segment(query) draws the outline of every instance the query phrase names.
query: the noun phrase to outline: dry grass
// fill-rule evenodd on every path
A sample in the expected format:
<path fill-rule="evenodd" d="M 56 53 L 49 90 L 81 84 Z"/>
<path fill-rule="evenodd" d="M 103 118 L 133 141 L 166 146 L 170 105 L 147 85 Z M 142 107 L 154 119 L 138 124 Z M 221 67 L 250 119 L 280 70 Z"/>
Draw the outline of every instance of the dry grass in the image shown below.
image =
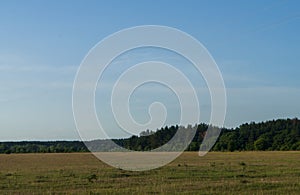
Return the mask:
<path fill-rule="evenodd" d="M 199 157 L 196 152 L 186 152 L 173 162 L 166 166 L 155 170 L 140 172 L 135 172 L 125 171 L 113 168 L 101 162 L 92 155 L 88 153 L 56 154 L 20 154 L 0 155 L 0 194 L 103 194 L 154 194 L 158 193 L 167 194 L 176 194 L 180 193 L 187 194 L 299 194 L 300 190 L 300 151 L 296 152 L 236 152 L 232 153 L 212 152 L 203 157 Z"/>

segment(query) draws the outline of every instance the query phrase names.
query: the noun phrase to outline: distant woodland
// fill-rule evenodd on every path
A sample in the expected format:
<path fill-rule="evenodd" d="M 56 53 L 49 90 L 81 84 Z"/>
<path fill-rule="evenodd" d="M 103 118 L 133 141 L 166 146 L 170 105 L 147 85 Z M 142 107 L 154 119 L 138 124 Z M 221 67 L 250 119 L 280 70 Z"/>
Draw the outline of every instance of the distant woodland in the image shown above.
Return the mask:
<path fill-rule="evenodd" d="M 239 127 L 232 129 L 222 128 L 220 135 L 211 151 L 275 151 L 300 150 L 300 120 L 296 118 L 292 119 L 281 119 L 257 123 L 252 122 L 241 125 Z M 0 142 L 0 153 L 10 154 L 11 153 L 58 153 L 81 152 L 89 152 L 87 146 L 94 151 L 112 151 L 112 148 L 107 140 L 95 140 L 84 143 L 80 141 L 33 141 L 11 142 Z M 118 145 L 128 149 L 139 151 L 146 151 L 154 149 L 167 143 L 175 134 L 179 128 L 194 129 L 196 132 L 192 141 L 186 150 L 189 151 L 198 151 L 209 126 L 206 124 L 199 124 L 192 127 L 169 126 L 153 131 L 148 130 L 144 131 L 138 136 L 131 136 L 130 138 L 118 139 L 112 140 Z"/>

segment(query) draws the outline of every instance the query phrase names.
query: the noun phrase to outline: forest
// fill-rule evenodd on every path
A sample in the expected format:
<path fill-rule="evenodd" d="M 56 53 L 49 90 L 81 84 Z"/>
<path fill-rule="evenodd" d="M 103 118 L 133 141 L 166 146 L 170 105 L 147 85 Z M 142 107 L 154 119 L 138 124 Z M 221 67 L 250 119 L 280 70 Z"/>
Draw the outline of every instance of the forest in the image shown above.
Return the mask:
<path fill-rule="evenodd" d="M 253 122 L 240 125 L 239 127 L 230 129 L 226 128 L 221 128 L 221 133 L 211 151 L 277 151 L 300 150 L 300 120 L 296 118 L 292 119 L 280 119 L 257 123 Z M 108 140 L 94 140 L 85 142 L 79 141 L 30 141 L 8 142 L 0 142 L 0 153 L 10 154 L 11 153 L 60 153 L 81 152 L 98 151 L 115 151 Z M 134 135 L 128 138 L 118 139 L 112 140 L 118 145 L 128 149 L 139 151 L 146 151 L 154 149 L 167 143 L 175 134 L 179 128 L 184 130 L 191 129 L 195 131 L 195 135 L 192 141 L 186 149 L 188 151 L 198 151 L 209 125 L 202 123 L 193 126 L 189 125 L 188 127 L 172 126 L 168 126 L 152 131 L 148 130 L 141 132 L 139 136 Z"/>

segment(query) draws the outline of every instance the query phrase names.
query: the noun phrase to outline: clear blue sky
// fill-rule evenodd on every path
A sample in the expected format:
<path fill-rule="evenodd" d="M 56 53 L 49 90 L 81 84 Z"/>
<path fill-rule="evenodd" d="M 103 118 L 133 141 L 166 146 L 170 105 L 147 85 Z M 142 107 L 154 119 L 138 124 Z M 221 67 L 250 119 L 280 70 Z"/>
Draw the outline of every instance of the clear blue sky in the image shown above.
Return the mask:
<path fill-rule="evenodd" d="M 46 140 L 79 139 L 72 116 L 72 86 L 76 71 L 81 61 L 90 49 L 98 42 L 109 35 L 124 28 L 140 25 L 164 25 L 177 28 L 190 34 L 200 41 L 209 51 L 216 61 L 222 73 L 227 90 L 228 106 L 225 126 L 234 127 L 244 122 L 257 121 L 262 121 L 275 118 L 300 117 L 300 65 L 299 61 L 300 43 L 300 1 L 294 1 L 178 1 L 66 1 L 8 1 L 0 1 L 0 140 Z M 170 115 L 170 123 L 179 116 Z M 114 125 L 107 124 L 108 129 Z M 134 107 L 135 110 L 138 114 L 138 107 Z M 143 96 L 142 92 L 136 96 Z M 161 96 L 162 101 L 166 100 Z"/>

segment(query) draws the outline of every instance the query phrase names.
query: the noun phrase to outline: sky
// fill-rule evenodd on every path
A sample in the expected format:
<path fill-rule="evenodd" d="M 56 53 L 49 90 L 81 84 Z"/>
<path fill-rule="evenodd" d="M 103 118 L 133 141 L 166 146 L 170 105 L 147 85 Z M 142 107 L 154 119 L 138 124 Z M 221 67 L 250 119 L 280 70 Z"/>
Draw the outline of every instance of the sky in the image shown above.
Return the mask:
<path fill-rule="evenodd" d="M 191 35 L 203 44 L 215 60 L 222 74 L 226 88 L 227 98 L 227 111 L 224 127 L 236 127 L 243 123 L 254 121 L 258 122 L 272 119 L 300 117 L 300 76 L 299 52 L 300 48 L 300 1 L 279 0 L 269 1 L 186 1 L 134 1 L 69 1 L 27 1 L 1 0 L 0 5 L 0 141 L 33 140 L 80 140 L 74 121 L 72 109 L 72 92 L 73 82 L 80 64 L 90 49 L 107 36 L 123 29 L 140 25 L 162 25 L 176 28 Z M 204 80 L 198 75 L 194 75 L 193 69 L 185 66 L 188 62 L 172 53 L 152 48 L 144 48 L 120 56 L 104 74 L 103 79 L 96 92 L 96 107 L 99 118 L 103 120 L 103 126 L 111 131 L 113 137 L 121 137 L 125 135 L 120 132 L 109 111 L 108 94 L 105 88 L 118 78 L 124 69 L 139 61 L 155 59 L 163 59 L 173 64 L 186 74 L 197 87 L 204 122 L 209 121 L 209 95 Z M 144 124 L 150 118 L 147 114 L 148 106 L 154 101 L 161 101 L 169 110 L 165 124 L 176 124 L 180 113 L 176 111 L 177 100 L 171 90 L 152 84 L 136 90 L 130 103 L 133 117 Z M 124 58 L 131 59 L 124 62 Z"/>

